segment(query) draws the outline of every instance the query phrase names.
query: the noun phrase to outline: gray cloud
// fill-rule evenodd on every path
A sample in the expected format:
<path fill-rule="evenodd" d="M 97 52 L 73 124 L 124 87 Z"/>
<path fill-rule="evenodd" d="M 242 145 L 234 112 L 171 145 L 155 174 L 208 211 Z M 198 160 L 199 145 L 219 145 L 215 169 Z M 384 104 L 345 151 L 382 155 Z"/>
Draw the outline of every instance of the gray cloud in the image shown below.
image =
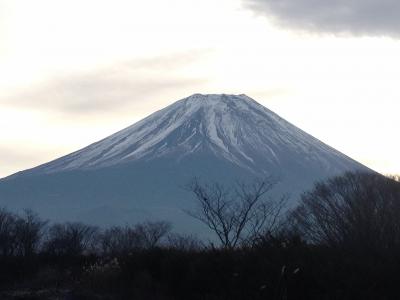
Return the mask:
<path fill-rule="evenodd" d="M 243 0 L 244 4 L 256 12 L 261 13 L 273 18 L 277 24 L 294 29 L 298 29 L 315 32 L 341 34 L 400 37 L 400 1 L 396 0 L 330 0 L 326 1 L 318 0 Z"/>
<path fill-rule="evenodd" d="M 197 61 L 207 54 L 207 51 L 196 51 L 185 53 L 180 53 L 172 55 L 138 60 L 132 60 L 82 74 L 72 74 L 54 78 L 48 81 L 2 98 L 1 103 L 8 106 L 29 108 L 41 110 L 54 110 L 65 113 L 79 114 L 94 113 L 101 111 L 120 110 L 133 103 L 140 103 L 153 96 L 172 90 L 180 90 L 191 87 L 195 88 L 205 83 L 206 79 L 195 77 L 185 77 L 177 71 Z"/>

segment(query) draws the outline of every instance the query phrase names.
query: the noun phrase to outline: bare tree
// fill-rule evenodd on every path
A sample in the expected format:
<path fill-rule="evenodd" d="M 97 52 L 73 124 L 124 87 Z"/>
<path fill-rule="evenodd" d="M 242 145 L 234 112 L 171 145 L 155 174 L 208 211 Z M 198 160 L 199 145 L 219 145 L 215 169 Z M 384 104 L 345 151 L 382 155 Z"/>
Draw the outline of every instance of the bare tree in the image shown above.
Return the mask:
<path fill-rule="evenodd" d="M 187 235 L 172 233 L 174 234 L 169 234 L 167 237 L 167 246 L 173 249 L 181 250 L 186 251 L 193 251 L 201 249 L 203 246 L 201 242 L 196 236 L 191 235 Z"/>
<path fill-rule="evenodd" d="M 161 221 L 155 222 L 146 222 L 141 224 L 137 224 L 134 229 L 139 236 L 143 242 L 144 248 L 153 248 L 159 245 L 162 238 L 166 236 L 171 229 L 171 225 L 169 222 Z"/>
<path fill-rule="evenodd" d="M 45 251 L 54 255 L 78 255 L 83 254 L 86 252 L 95 251 L 98 231 L 98 228 L 93 226 L 87 225 L 80 223 L 66 223 L 64 224 L 56 224 L 50 227 L 48 234 L 48 238 L 44 246 Z"/>
<path fill-rule="evenodd" d="M 186 212 L 191 216 L 199 220 L 209 227 L 216 235 L 224 248 L 234 248 L 240 243 L 247 243 L 251 242 L 265 231 L 270 231 L 274 230 L 283 207 L 286 201 L 287 197 L 283 197 L 276 201 L 264 196 L 271 190 L 275 183 L 270 179 L 255 182 L 251 184 L 238 183 L 236 187 L 229 189 L 218 183 L 210 184 L 202 184 L 195 178 L 188 186 L 188 190 L 194 193 L 198 201 L 199 207 L 198 211 L 192 211 Z"/>
<path fill-rule="evenodd" d="M 124 227 L 116 226 L 111 228 L 104 231 L 100 238 L 101 242 L 102 252 L 108 255 L 113 256 L 126 254 L 132 251 L 143 247 L 143 242 L 141 236 L 131 227 L 126 226 Z"/>
<path fill-rule="evenodd" d="M 294 210 L 289 217 L 295 229 L 308 240 L 314 243 L 329 245 L 335 247 L 345 247 L 349 249 L 361 249 L 365 250 L 372 249 L 379 251 L 386 249 L 399 249 L 400 245 L 400 183 L 378 174 L 364 173 L 348 173 L 343 176 L 330 179 L 325 182 L 316 184 L 313 190 L 303 195 L 300 206 Z"/>
<path fill-rule="evenodd" d="M 8 256 L 13 254 L 15 249 L 15 225 L 17 218 L 17 216 L 3 208 L 1 208 L 0 211 L 0 254 L 3 256 Z"/>
<path fill-rule="evenodd" d="M 167 222 L 160 221 L 158 222 L 147 222 L 138 224 L 132 227 L 128 226 L 123 227 L 117 226 L 111 228 L 104 231 L 100 238 L 101 240 L 101 245 L 103 253 L 114 256 L 115 255 L 123 255 L 135 250 L 153 248 L 159 246 L 162 239 L 167 235 L 171 228 L 171 224 Z"/>
<path fill-rule="evenodd" d="M 28 256 L 34 254 L 38 249 L 43 236 L 44 230 L 46 226 L 47 222 L 42 220 L 37 214 L 30 210 L 25 210 L 23 215 L 17 218 L 15 222 L 15 247 L 16 255 L 24 256 Z"/>

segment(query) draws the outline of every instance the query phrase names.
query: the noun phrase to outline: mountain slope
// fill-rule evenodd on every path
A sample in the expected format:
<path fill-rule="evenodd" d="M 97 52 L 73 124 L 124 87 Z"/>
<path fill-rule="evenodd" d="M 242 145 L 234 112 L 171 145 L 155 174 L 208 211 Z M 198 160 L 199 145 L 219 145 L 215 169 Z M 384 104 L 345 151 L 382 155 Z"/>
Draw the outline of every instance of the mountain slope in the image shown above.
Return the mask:
<path fill-rule="evenodd" d="M 71 154 L 33 169 L 29 173 L 37 174 L 50 173 L 71 170 L 96 169 L 141 160 L 151 160 L 170 155 L 174 155 L 178 161 L 191 153 L 208 151 L 241 167 L 246 168 L 260 174 L 267 174 L 271 172 L 271 166 L 280 167 L 286 164 L 286 160 L 302 157 L 296 161 L 301 165 L 311 164 L 311 167 L 317 167 L 326 172 L 337 172 L 361 166 L 356 162 L 297 128 L 245 95 L 204 95 L 196 94 L 177 102 L 153 114 L 139 122 L 109 137 Z"/>
<path fill-rule="evenodd" d="M 236 179 L 250 180 L 257 177 L 272 176 L 280 180 L 273 193 L 291 192 L 295 195 L 311 186 L 313 182 L 350 170 L 368 170 L 365 167 L 299 129 L 245 95 L 206 95 L 196 94 L 172 104 L 125 129 L 78 151 L 35 168 L 18 173 L 0 181 L 0 199 L 5 205 L 17 209 L 30 206 L 51 219 L 73 219 L 102 224 L 121 222 L 133 222 L 147 218 L 172 220 L 180 229 L 194 222 L 181 211 L 193 208 L 193 198 L 181 187 L 194 176 L 231 183 Z"/>

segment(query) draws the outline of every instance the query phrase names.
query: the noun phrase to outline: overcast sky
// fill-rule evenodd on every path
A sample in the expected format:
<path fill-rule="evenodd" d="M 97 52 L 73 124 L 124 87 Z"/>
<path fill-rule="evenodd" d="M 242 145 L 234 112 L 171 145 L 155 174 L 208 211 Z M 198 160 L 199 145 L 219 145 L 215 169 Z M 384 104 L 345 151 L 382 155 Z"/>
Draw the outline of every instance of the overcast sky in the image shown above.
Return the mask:
<path fill-rule="evenodd" d="M 382 173 L 400 173 L 400 142 L 398 137 L 400 101 L 400 2 L 392 0 L 198 0 L 140 1 L 132 0 L 0 0 L 0 177 L 43 163 L 78 149 L 136 122 L 152 112 L 193 93 L 221 93 L 246 94 L 306 131 L 355 159 Z"/>

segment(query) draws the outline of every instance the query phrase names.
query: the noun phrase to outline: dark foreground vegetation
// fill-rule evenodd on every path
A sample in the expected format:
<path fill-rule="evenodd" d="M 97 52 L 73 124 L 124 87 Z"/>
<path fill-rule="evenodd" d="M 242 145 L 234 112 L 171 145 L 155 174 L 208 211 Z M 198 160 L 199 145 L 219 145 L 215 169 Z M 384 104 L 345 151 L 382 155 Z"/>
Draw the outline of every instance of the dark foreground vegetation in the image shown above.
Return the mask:
<path fill-rule="evenodd" d="M 204 300 L 235 299 L 400 299 L 400 185 L 397 181 L 374 174 L 346 174 L 315 186 L 313 190 L 304 194 L 298 207 L 281 217 L 282 199 L 276 202 L 262 200 L 269 187 L 265 182 L 246 187 L 242 185 L 237 191 L 235 205 L 231 200 L 235 197 L 218 185 L 206 186 L 196 182 L 190 187 L 199 199 L 199 211 L 190 213 L 210 227 L 220 242 L 216 245 L 198 240 L 192 236 L 183 236 L 171 233 L 170 224 L 163 222 L 151 222 L 103 230 L 79 223 L 49 224 L 30 211 L 18 216 L 3 209 L 0 213 L 0 299 L 200 299 Z"/>

